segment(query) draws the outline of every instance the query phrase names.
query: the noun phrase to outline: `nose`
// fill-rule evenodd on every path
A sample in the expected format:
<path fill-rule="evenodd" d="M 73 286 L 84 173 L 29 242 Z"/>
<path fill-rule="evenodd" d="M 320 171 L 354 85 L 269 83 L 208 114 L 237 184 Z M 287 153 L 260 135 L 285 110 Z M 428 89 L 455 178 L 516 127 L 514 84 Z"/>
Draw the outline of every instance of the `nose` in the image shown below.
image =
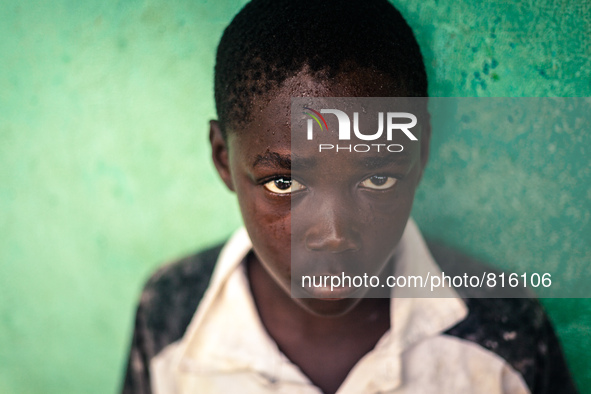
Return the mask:
<path fill-rule="evenodd" d="M 306 249 L 312 251 L 321 251 L 333 253 L 340 253 L 350 251 L 357 251 L 360 247 L 360 235 L 356 228 L 354 219 L 355 209 L 353 209 L 340 199 L 334 198 L 324 198 L 321 202 L 317 203 L 315 209 L 311 209 L 307 212 L 309 224 L 304 237 Z"/>

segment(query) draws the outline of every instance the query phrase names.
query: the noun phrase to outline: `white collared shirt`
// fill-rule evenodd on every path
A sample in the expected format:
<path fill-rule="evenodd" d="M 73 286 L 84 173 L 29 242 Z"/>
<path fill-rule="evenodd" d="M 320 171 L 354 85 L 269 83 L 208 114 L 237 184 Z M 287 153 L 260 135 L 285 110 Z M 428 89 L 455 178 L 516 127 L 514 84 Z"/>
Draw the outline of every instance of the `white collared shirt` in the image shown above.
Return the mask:
<path fill-rule="evenodd" d="M 278 348 L 263 326 L 254 303 L 243 262 L 252 245 L 245 229 L 240 229 L 230 239 L 220 254 L 209 286 L 190 324 L 181 340 L 169 345 L 151 360 L 151 384 L 154 394 L 183 393 L 322 393 Z M 394 287 L 391 305 L 391 329 L 386 332 L 373 349 L 358 361 L 338 390 L 338 394 L 367 393 L 530 393 L 520 374 L 496 354 L 476 344 L 443 333 L 466 317 L 468 309 L 452 288 L 441 287 L 433 296 L 439 298 L 412 298 L 415 290 L 409 287 Z M 410 219 L 396 251 L 396 275 L 437 275 L 440 271 L 414 222 Z"/>

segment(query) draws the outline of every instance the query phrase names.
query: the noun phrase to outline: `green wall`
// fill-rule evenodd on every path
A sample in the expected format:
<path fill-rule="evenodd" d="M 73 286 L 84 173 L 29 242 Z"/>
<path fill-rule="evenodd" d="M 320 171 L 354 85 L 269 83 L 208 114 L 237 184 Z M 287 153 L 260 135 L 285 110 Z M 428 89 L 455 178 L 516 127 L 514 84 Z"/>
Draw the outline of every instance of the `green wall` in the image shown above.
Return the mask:
<path fill-rule="evenodd" d="M 245 2 L 225 0 L 81 1 L 2 0 L 0 10 L 0 393 L 108 393 L 117 391 L 125 361 L 135 304 L 144 280 L 160 264 L 227 237 L 240 223 L 236 201 L 217 179 L 208 158 L 207 120 L 215 117 L 212 88 L 213 53 L 224 27 Z M 492 263 L 513 268 L 523 262 L 541 265 L 565 262 L 580 268 L 590 261 L 589 170 L 583 152 L 590 138 L 574 134 L 542 134 L 524 147 L 533 147 L 531 157 L 498 142 L 512 141 L 511 129 L 500 129 L 497 135 L 470 136 L 470 144 L 452 144 L 466 134 L 435 134 L 430 167 L 418 194 L 414 214 L 426 233 Z M 571 2 L 564 0 L 488 5 L 475 1 L 428 0 L 423 2 L 395 1 L 416 32 L 426 57 L 432 96 L 591 96 L 590 6 L 583 1 Z M 562 341 L 573 372 L 583 392 L 591 392 L 591 373 L 586 366 L 591 343 L 591 303 L 587 300 L 544 299 Z M 557 141 L 561 155 L 549 156 L 543 149 L 546 139 Z M 473 146 L 505 146 L 486 155 L 475 155 Z M 537 234 L 524 233 L 523 220 L 536 224 Z M 578 273 L 569 271 L 564 277 L 573 280 Z M 517 198 L 523 205 L 507 204 Z"/>

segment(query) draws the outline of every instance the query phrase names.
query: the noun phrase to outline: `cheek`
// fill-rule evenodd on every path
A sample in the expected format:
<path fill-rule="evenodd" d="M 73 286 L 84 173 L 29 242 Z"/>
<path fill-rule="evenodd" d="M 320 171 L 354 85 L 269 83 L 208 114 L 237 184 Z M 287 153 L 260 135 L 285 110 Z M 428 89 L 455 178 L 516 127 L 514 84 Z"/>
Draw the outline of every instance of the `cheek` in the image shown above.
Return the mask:
<path fill-rule="evenodd" d="M 411 200 L 406 197 L 394 198 L 394 202 L 385 207 L 375 207 L 369 208 L 366 220 L 361 226 L 363 230 L 362 231 L 363 244 L 365 248 L 364 254 L 368 257 L 368 260 L 378 263 L 392 254 L 401 237 L 410 214 L 411 206 Z"/>
<path fill-rule="evenodd" d="M 366 199 L 363 203 L 363 210 L 364 220 L 359 222 L 361 222 L 360 229 L 362 233 L 363 244 L 366 249 L 364 253 L 367 257 L 369 261 L 374 261 L 377 263 L 387 256 L 391 256 L 402 235 L 411 212 L 414 196 L 416 181 L 413 176 L 400 182 L 395 193 L 387 199 L 381 200 L 376 200 Z"/>
<path fill-rule="evenodd" d="M 261 186 L 254 185 L 248 181 L 249 185 L 240 181 L 237 191 L 240 207 L 246 228 L 253 244 L 253 249 L 265 267 L 275 276 L 279 275 L 283 276 L 290 271 L 291 221 L 289 197 L 278 201 L 269 198 Z"/>
<path fill-rule="evenodd" d="M 365 225 L 369 227 L 382 227 L 395 228 L 404 226 L 412 208 L 417 182 L 417 177 L 414 170 L 409 176 L 402 180 L 399 180 L 392 193 L 382 195 L 374 196 L 370 194 L 361 194 L 359 199 L 362 203 L 366 217 L 366 221 Z"/>

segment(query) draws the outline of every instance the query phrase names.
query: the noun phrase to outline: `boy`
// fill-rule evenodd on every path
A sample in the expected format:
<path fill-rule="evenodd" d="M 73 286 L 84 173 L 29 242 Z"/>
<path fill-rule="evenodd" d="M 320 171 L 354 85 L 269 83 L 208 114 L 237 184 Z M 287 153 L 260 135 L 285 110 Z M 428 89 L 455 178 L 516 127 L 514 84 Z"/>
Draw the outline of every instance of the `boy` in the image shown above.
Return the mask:
<path fill-rule="evenodd" d="M 359 262 L 380 280 L 401 269 L 420 270 L 464 270 L 471 262 L 442 248 L 428 250 L 416 226 L 409 218 L 413 198 L 428 158 L 430 130 L 426 121 L 413 138 L 398 132 L 392 142 L 405 150 L 401 160 L 379 160 L 391 156 L 384 152 L 360 167 L 352 155 L 334 155 L 303 182 L 292 170 L 303 162 L 296 162 L 290 126 L 296 122 L 290 113 L 291 97 L 369 97 L 427 97 L 427 80 L 422 57 L 413 33 L 400 14 L 385 0 L 320 1 L 253 0 L 235 17 L 219 43 L 215 73 L 215 96 L 219 120 L 209 123 L 213 163 L 226 186 L 237 194 L 245 226 L 225 244 L 161 268 L 148 282 L 139 305 L 124 392 L 146 393 L 233 392 L 369 393 L 373 392 L 432 393 L 534 393 L 575 392 L 555 336 L 539 304 L 529 299 L 461 299 L 453 289 L 443 289 L 443 298 L 378 298 L 374 293 L 353 294 L 350 287 L 338 286 L 334 297 L 325 287 L 307 286 L 308 297 L 291 298 L 297 264 L 319 261 L 316 274 L 359 269 Z M 360 173 L 350 192 L 340 195 L 330 188 L 348 188 L 351 173 Z M 314 136 L 314 141 L 328 145 L 333 132 Z M 317 156 L 307 161 L 312 165 L 326 156 Z"/>

